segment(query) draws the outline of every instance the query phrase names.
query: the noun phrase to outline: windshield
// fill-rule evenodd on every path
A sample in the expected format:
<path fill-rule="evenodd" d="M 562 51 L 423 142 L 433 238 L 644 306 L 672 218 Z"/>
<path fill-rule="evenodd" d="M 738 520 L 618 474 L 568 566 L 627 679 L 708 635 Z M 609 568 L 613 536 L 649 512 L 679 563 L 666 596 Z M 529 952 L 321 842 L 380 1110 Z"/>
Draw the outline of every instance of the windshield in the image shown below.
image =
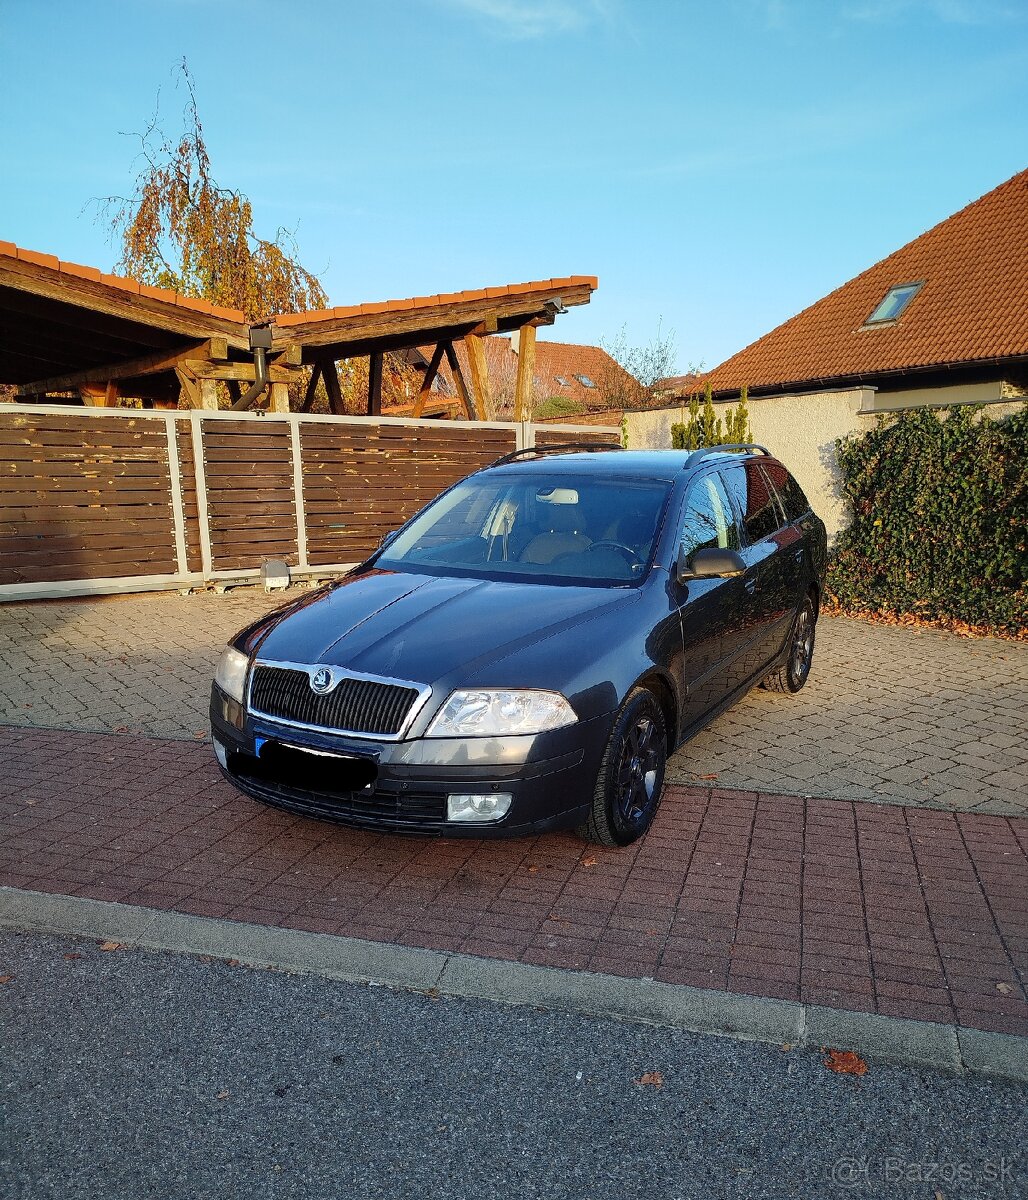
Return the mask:
<path fill-rule="evenodd" d="M 636 583 L 645 576 L 653 556 L 657 534 L 671 485 L 664 481 L 519 474 L 485 476 L 466 479 L 419 514 L 385 549 L 374 565 L 381 569 L 414 571 L 440 575 L 459 574 L 484 578 L 615 586 Z"/>

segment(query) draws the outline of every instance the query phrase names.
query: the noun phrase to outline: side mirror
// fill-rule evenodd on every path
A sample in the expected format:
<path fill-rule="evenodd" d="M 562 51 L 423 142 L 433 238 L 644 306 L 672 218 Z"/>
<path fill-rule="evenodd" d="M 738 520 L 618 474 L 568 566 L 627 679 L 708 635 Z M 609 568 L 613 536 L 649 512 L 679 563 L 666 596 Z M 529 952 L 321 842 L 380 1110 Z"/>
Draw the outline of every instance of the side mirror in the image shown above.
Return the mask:
<path fill-rule="evenodd" d="M 691 579 L 741 576 L 746 570 L 746 562 L 739 553 L 733 550 L 714 547 L 708 547 L 697 550 L 687 561 L 684 543 L 680 546 L 676 567 L 676 576 L 679 583 L 684 583 Z"/>

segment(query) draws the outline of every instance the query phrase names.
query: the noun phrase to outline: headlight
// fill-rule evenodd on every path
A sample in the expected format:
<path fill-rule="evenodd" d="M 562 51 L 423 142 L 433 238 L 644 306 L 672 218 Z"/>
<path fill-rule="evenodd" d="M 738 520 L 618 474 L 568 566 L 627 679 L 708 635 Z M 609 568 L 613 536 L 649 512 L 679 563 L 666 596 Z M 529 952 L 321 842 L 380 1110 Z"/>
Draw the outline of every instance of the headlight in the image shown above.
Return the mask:
<path fill-rule="evenodd" d="M 244 688 L 247 670 L 249 663 L 248 657 L 229 645 L 222 653 L 215 676 L 215 682 L 226 694 L 241 704 L 243 700 Z"/>
<path fill-rule="evenodd" d="M 531 690 L 463 690 L 453 692 L 428 729 L 426 737 L 506 736 L 520 734 L 534 734 L 563 727 L 577 722 L 576 714 L 564 696 L 555 692 Z"/>

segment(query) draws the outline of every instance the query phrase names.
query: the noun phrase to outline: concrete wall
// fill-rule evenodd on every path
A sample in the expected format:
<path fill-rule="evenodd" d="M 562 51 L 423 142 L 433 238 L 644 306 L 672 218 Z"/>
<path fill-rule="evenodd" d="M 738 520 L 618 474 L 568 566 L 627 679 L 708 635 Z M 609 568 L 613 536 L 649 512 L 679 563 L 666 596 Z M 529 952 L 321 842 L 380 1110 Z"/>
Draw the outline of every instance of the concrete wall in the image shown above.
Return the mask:
<path fill-rule="evenodd" d="M 875 415 L 871 411 L 874 389 L 855 388 L 846 390 L 751 399 L 748 404 L 754 441 L 766 446 L 790 469 L 805 491 L 815 511 L 825 522 L 831 540 L 849 522 L 849 513 L 841 489 L 841 477 L 836 460 L 835 440 L 846 435 L 863 432 L 872 427 Z M 628 413 L 628 448 L 671 448 L 671 424 L 683 421 L 683 408 L 674 408 Z"/>

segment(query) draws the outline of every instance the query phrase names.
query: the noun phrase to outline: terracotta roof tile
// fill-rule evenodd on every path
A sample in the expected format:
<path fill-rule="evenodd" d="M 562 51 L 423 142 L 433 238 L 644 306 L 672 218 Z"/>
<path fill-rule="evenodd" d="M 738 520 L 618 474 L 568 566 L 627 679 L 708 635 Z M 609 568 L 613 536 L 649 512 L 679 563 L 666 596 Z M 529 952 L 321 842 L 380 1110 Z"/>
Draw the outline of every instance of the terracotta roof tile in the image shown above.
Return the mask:
<path fill-rule="evenodd" d="M 169 289 L 157 288 L 142 284 L 131 278 L 102 272 L 97 268 L 60 260 L 54 255 L 32 251 L 6 241 L 0 241 L 0 257 L 5 257 L 46 268 L 73 278 L 84 279 L 174 305 L 217 316 L 240 324 L 245 322 L 245 315 L 239 310 L 215 306 L 206 301 L 184 296 Z"/>
<path fill-rule="evenodd" d="M 931 229 L 711 370 L 709 377 L 715 392 L 736 392 L 744 385 L 765 389 L 849 378 L 867 378 L 908 369 L 1028 355 L 1028 171 L 1022 172 Z M 923 286 L 894 323 L 866 327 L 867 319 L 893 286 L 924 280 Z"/>

